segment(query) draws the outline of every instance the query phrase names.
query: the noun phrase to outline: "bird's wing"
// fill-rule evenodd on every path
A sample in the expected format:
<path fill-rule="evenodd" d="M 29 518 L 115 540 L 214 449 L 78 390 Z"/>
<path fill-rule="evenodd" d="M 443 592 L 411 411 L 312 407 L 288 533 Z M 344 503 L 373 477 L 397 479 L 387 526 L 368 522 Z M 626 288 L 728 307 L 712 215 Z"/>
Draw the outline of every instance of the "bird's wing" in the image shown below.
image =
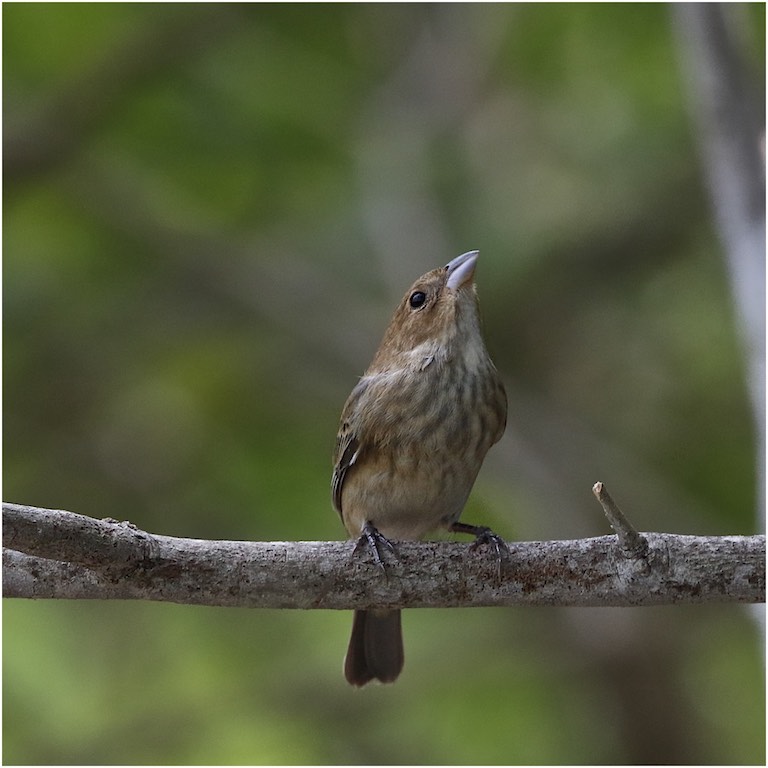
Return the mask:
<path fill-rule="evenodd" d="M 341 496 L 344 480 L 348 471 L 352 467 L 359 456 L 363 442 L 360 434 L 361 422 L 359 410 L 359 404 L 370 383 L 370 379 L 362 378 L 351 392 L 342 412 L 340 428 L 337 436 L 334 460 L 334 468 L 331 482 L 333 506 L 341 516 L 342 512 Z"/>
<path fill-rule="evenodd" d="M 355 462 L 359 453 L 360 444 L 353 432 L 349 431 L 345 436 L 343 430 L 338 437 L 337 457 L 332 476 L 332 497 L 334 507 L 341 516 L 342 512 L 341 497 L 343 484 L 346 474 L 349 469 Z"/>

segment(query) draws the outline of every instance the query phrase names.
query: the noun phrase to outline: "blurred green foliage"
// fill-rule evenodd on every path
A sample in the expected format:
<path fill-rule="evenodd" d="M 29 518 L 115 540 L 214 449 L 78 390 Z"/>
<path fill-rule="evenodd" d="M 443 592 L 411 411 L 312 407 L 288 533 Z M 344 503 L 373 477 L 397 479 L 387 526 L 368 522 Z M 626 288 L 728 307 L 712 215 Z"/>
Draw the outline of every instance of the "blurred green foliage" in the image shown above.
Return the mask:
<path fill-rule="evenodd" d="M 29 4 L 4 4 L 4 499 L 129 520 L 148 530 L 171 535 L 236 539 L 329 539 L 344 535 L 329 502 L 330 458 L 341 405 L 375 349 L 394 303 L 417 275 L 472 247 L 482 250 L 478 279 L 488 343 L 510 391 L 510 429 L 488 458 L 463 519 L 489 524 L 508 538 L 567 538 L 608 532 L 589 487 L 603 479 L 640 529 L 705 534 L 755 531 L 756 441 L 745 386 L 745 369 L 726 272 L 702 185 L 667 8 L 648 4 L 341 5 Z M 735 605 L 661 609 L 412 611 L 405 613 L 406 669 L 396 686 L 351 691 L 341 677 L 341 663 L 351 619 L 346 613 L 206 609 L 168 605 L 5 601 L 4 608 L 4 762 L 17 764 L 558 763 L 764 763 L 764 676 L 756 615 Z M 764 91 L 764 6 L 755 4 L 737 11 L 758 95 Z"/>

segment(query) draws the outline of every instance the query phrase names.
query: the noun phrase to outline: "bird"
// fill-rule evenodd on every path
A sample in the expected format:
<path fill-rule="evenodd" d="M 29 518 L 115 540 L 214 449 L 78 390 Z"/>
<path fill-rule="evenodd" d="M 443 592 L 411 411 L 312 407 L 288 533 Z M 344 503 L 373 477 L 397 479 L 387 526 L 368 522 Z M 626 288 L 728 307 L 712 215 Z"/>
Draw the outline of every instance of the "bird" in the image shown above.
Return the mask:
<path fill-rule="evenodd" d="M 502 438 L 507 422 L 507 399 L 503 383 L 487 351 L 482 334 L 474 275 L 480 251 L 472 250 L 419 277 L 399 302 L 370 365 L 352 390 L 342 410 L 333 460 L 332 501 L 350 537 L 367 546 L 376 564 L 384 567 L 379 546 L 395 549 L 390 540 L 417 540 L 438 529 L 476 535 L 476 543 L 489 542 L 500 556 L 507 545 L 488 528 L 458 521 L 488 449 Z M 345 680 L 358 688 L 373 680 L 383 683 L 395 682 L 402 669 L 404 660 L 400 610 L 371 608 L 355 611 L 352 632 L 344 663 Z"/>

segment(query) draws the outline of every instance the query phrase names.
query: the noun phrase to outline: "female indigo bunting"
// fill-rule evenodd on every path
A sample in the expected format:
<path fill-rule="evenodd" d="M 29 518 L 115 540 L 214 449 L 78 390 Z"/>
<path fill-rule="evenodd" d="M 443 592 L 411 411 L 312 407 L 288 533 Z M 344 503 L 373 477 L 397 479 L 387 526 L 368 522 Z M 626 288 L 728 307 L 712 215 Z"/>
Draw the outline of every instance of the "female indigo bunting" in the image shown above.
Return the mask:
<path fill-rule="evenodd" d="M 375 562 L 381 563 L 376 542 L 394 539 L 418 539 L 438 528 L 474 534 L 481 540 L 491 540 L 498 550 L 504 543 L 486 528 L 459 523 L 460 515 L 488 449 L 502 437 L 506 424 L 507 402 L 504 387 L 488 354 L 481 333 L 474 273 L 479 252 L 471 251 L 420 277 L 403 297 L 392 318 L 373 360 L 345 403 L 337 436 L 332 483 L 333 503 L 351 537 L 369 542 Z M 345 677 L 351 685 L 361 686 L 373 679 L 393 683 L 404 666 L 400 610 L 355 610 L 352 634 L 344 665 Z"/>

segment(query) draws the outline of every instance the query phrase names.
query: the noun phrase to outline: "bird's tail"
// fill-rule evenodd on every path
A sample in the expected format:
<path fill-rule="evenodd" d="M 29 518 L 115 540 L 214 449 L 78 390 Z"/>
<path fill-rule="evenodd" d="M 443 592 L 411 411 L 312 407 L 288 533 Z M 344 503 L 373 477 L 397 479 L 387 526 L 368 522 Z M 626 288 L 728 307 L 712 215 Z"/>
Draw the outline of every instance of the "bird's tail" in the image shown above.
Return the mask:
<path fill-rule="evenodd" d="M 404 659 L 400 610 L 355 610 L 352 632 L 344 664 L 344 673 L 347 680 L 351 685 L 362 686 L 375 678 L 383 683 L 394 682 L 402 670 Z"/>

